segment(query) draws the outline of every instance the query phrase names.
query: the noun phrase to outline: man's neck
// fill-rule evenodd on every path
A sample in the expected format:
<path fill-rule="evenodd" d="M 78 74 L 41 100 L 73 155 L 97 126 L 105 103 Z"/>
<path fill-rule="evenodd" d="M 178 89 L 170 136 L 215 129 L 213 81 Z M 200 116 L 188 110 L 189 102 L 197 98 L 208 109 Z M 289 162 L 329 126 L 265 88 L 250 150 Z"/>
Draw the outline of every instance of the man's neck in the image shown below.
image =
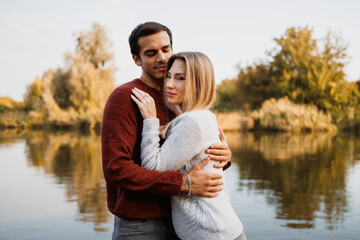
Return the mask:
<path fill-rule="evenodd" d="M 161 91 L 163 88 L 163 80 L 151 79 L 153 78 L 145 77 L 143 74 L 140 78 L 141 81 L 152 88 L 156 89 Z"/>

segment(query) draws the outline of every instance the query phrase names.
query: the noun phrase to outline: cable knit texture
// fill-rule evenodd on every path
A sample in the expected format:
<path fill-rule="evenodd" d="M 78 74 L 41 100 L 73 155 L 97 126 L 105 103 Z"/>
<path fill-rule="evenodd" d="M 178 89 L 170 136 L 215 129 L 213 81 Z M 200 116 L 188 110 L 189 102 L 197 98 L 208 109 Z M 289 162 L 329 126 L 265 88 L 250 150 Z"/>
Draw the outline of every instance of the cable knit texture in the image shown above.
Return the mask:
<path fill-rule="evenodd" d="M 144 120 L 143 126 L 141 148 L 141 154 L 142 166 L 148 169 L 164 172 L 168 170 L 185 173 L 195 165 L 199 163 L 207 157 L 205 151 L 211 144 L 220 143 L 218 128 L 215 115 L 210 110 L 198 110 L 182 114 L 175 119 L 168 131 L 166 139 L 160 148 L 159 125 L 159 119 L 153 118 Z M 214 239 L 234 239 L 242 233 L 243 227 L 235 212 L 231 206 L 225 180 L 223 175 L 224 184 L 223 189 L 216 198 L 208 198 L 196 196 L 175 196 L 171 197 L 172 215 L 173 222 L 177 235 L 182 239 L 205 239 L 209 240 Z M 210 161 L 210 163 L 203 168 L 204 171 L 214 173 L 223 174 L 223 170 L 213 167 L 216 161 Z"/>

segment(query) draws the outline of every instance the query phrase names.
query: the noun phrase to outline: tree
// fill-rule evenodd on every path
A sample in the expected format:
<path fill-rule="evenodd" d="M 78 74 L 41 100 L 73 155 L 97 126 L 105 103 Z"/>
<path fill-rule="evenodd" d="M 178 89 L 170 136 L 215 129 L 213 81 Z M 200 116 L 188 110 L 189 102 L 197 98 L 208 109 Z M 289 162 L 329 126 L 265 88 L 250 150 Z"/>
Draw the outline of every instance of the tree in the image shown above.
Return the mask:
<path fill-rule="evenodd" d="M 67 64 L 68 68 L 58 70 L 53 79 L 54 97 L 60 107 L 66 109 L 71 106 L 78 112 L 85 112 L 90 109 L 97 108 L 102 109 L 108 96 L 114 87 L 114 82 L 112 64 L 113 55 L 110 49 L 111 46 L 103 28 L 98 24 L 94 22 L 92 31 L 84 32 L 80 32 L 77 38 L 77 46 L 74 55 L 67 54 Z"/>
<path fill-rule="evenodd" d="M 28 86 L 27 85 L 27 90 L 25 94 L 24 100 L 26 108 L 31 111 L 31 110 L 44 111 L 44 102 L 42 98 L 43 88 L 43 84 L 41 80 L 37 77 L 36 77 L 32 84 Z"/>
<path fill-rule="evenodd" d="M 285 34 L 279 38 L 275 38 L 276 46 L 273 50 L 268 53 L 270 59 L 268 62 L 258 63 L 240 69 L 236 79 L 223 81 L 218 87 L 220 97 L 217 107 L 218 110 L 233 110 L 247 106 L 251 109 L 255 109 L 261 106 L 261 103 L 266 100 L 272 98 L 278 99 L 286 96 L 293 102 L 298 103 L 313 104 L 323 111 L 329 111 L 333 114 L 346 111 L 348 107 L 356 107 L 359 101 L 359 89 L 356 85 L 347 81 L 344 69 L 347 62 L 347 49 L 341 38 L 330 31 L 324 39 L 314 39 L 312 30 L 307 27 L 293 27 L 286 30 Z"/>
<path fill-rule="evenodd" d="M 242 98 L 240 94 L 236 94 L 239 92 L 238 85 L 236 81 L 236 79 L 232 80 L 228 79 L 224 79 L 222 83 L 217 86 L 218 97 L 216 103 L 216 110 L 223 112 L 225 112 L 231 110 L 239 109 L 245 102 L 243 96 Z"/>
<path fill-rule="evenodd" d="M 88 62 L 94 65 L 95 68 L 100 68 L 105 66 L 105 64 L 110 62 L 113 58 L 113 54 L 110 50 L 111 45 L 107 36 L 104 30 L 98 23 L 94 23 L 92 27 L 92 31 L 84 32 L 82 30 L 77 38 L 77 42 L 76 53 L 80 54 L 84 61 Z"/>
<path fill-rule="evenodd" d="M 326 110 L 331 110 L 338 105 L 343 106 L 349 103 L 347 92 L 350 84 L 345 80 L 344 68 L 347 58 L 346 47 L 342 42 L 341 38 L 330 32 L 327 35 L 322 41 L 313 38 L 312 31 L 308 27 L 302 28 L 298 28 L 289 28 L 282 37 L 274 39 L 281 49 L 270 54 L 273 60 L 270 63 L 272 75 L 278 80 L 281 89 L 284 95 L 289 97 L 289 99 L 297 103 L 312 103 L 321 109 Z"/>
<path fill-rule="evenodd" d="M 108 96 L 114 88 L 113 65 L 113 55 L 110 49 L 111 45 L 107 37 L 103 28 L 98 24 L 94 23 L 91 31 L 79 32 L 77 39 L 77 45 L 74 54 L 67 54 L 66 59 L 65 66 L 54 71 L 50 69 L 44 74 L 41 80 L 37 78 L 28 88 L 25 98 L 26 105 L 32 110 L 41 112 L 45 112 L 45 116 L 50 122 L 54 122 L 57 125 L 72 125 L 76 120 L 83 119 L 91 121 L 92 123 L 101 121 L 101 113 Z"/>
<path fill-rule="evenodd" d="M 281 89 L 278 82 L 278 79 L 272 77 L 271 72 L 269 66 L 263 63 L 258 64 L 254 64 L 245 68 L 244 70 L 241 70 L 238 76 L 240 94 L 245 96 L 246 101 L 248 104 L 250 109 L 255 109 L 261 106 L 264 101 L 271 98 L 280 98 L 282 95 Z"/>

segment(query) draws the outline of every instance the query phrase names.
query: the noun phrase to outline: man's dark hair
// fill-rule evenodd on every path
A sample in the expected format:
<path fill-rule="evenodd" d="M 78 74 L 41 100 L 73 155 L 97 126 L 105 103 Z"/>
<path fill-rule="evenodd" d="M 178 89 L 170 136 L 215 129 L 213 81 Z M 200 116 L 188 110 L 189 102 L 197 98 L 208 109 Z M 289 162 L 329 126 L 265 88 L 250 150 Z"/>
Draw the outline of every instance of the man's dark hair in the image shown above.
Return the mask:
<path fill-rule="evenodd" d="M 131 53 L 137 56 L 139 56 L 139 51 L 140 47 L 138 44 L 138 40 L 140 37 L 147 36 L 163 31 L 165 31 L 168 33 L 170 40 L 170 44 L 172 47 L 172 34 L 169 28 L 159 23 L 155 22 L 146 22 L 138 25 L 131 33 L 129 37 L 129 42 Z"/>

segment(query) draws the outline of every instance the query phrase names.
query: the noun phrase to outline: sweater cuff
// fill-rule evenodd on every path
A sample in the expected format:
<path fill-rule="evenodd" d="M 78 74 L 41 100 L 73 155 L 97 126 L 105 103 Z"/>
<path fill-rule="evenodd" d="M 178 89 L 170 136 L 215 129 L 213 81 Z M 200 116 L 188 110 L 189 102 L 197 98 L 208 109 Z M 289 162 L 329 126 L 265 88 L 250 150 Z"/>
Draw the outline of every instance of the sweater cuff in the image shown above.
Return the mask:
<path fill-rule="evenodd" d="M 148 119 L 144 119 L 143 122 L 143 132 L 159 131 L 160 123 L 158 118 L 150 118 Z"/>
<path fill-rule="evenodd" d="M 223 167 L 223 171 L 224 171 L 230 167 L 231 166 L 231 162 L 230 161 Z"/>

